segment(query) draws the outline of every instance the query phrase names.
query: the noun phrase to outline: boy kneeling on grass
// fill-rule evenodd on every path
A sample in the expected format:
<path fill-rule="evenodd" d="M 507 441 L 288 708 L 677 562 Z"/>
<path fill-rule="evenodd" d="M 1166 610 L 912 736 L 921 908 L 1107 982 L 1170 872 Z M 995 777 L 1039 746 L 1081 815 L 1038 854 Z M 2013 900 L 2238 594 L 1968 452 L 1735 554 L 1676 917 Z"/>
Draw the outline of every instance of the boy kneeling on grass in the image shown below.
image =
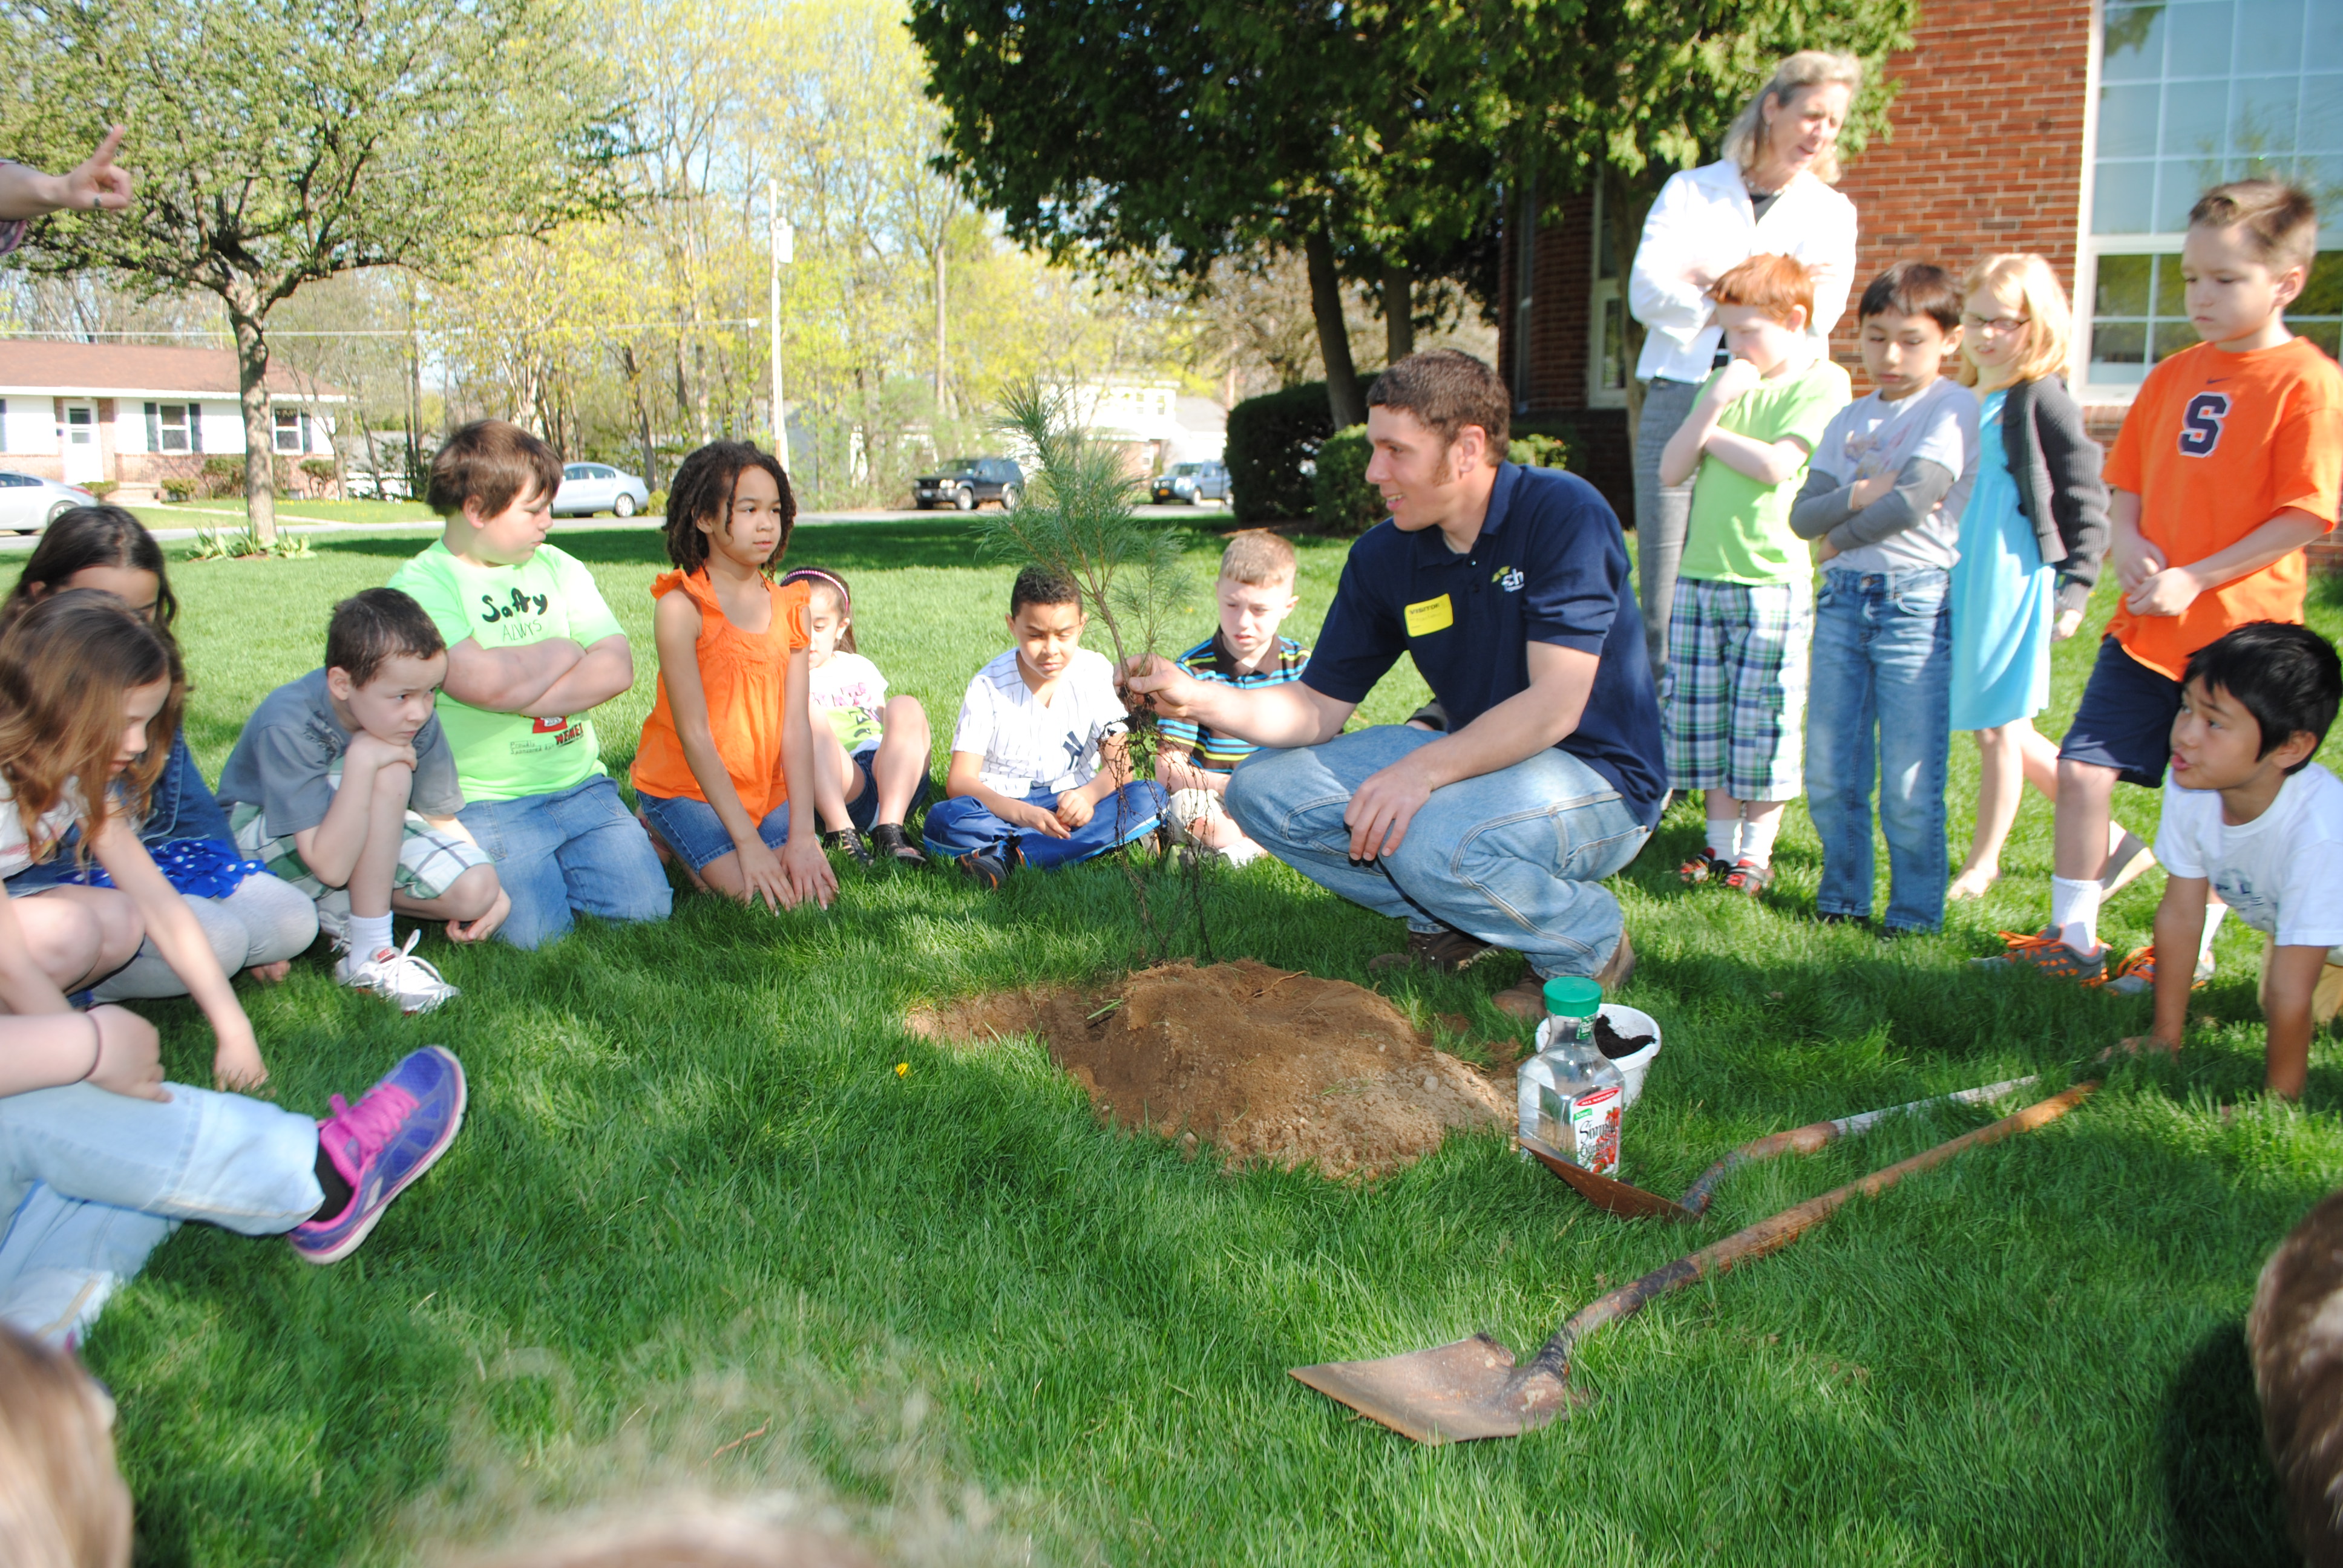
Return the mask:
<path fill-rule="evenodd" d="M 1279 634 L 1279 627 L 1296 606 L 1297 558 L 1292 545 L 1275 533 L 1255 529 L 1234 534 L 1225 549 L 1216 586 L 1221 625 L 1214 636 L 1181 656 L 1178 667 L 1202 680 L 1242 689 L 1285 684 L 1301 679 L 1310 651 Z M 1171 818 L 1175 832 L 1240 868 L 1265 852 L 1228 816 L 1223 799 L 1233 769 L 1258 748 L 1189 719 L 1163 719 L 1156 775 L 1170 795 Z"/>
<path fill-rule="evenodd" d="M 1168 801 L 1159 783 L 1133 777 L 1127 750 L 1127 715 L 1107 658 L 1079 645 L 1086 621 L 1076 586 L 1062 574 L 1029 566 L 1015 578 L 1007 621 L 1017 646 L 990 660 L 969 683 L 955 729 L 945 799 L 928 810 L 922 829 L 927 854 L 989 889 L 998 888 L 1020 864 L 1047 869 L 1091 858 L 1157 831 Z"/>
<path fill-rule="evenodd" d="M 2260 993 L 2267 1026 L 2267 1084 L 2271 1091 L 2293 1099 L 2304 1090 L 2317 993 L 2343 941 L 2343 780 L 2312 760 L 2343 700 L 2343 664 L 2325 638 L 2301 626 L 2262 620 L 2239 627 L 2191 655 L 2186 668 L 2156 851 L 2168 879 L 2155 920 L 2155 944 L 2165 952 L 2196 952 L 2212 890 L 2268 940 Z M 2194 978 L 2187 964 L 2157 967 L 2153 1033 L 2123 1040 L 2122 1050 L 2169 1052 L 2179 1050 Z"/>

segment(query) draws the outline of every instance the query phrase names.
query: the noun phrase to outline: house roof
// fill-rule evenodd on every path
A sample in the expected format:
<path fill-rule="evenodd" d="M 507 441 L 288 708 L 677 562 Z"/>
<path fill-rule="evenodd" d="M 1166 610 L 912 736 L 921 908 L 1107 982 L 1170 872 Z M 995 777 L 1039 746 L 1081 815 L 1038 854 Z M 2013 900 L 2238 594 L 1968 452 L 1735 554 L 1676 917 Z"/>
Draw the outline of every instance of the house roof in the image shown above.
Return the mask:
<path fill-rule="evenodd" d="M 36 339 L 0 339 L 0 397 L 35 395 L 77 397 L 235 398 L 240 393 L 236 353 L 227 349 L 79 343 Z M 272 397 L 345 403 L 349 396 L 337 387 L 297 375 L 280 362 L 270 364 L 266 382 Z"/>

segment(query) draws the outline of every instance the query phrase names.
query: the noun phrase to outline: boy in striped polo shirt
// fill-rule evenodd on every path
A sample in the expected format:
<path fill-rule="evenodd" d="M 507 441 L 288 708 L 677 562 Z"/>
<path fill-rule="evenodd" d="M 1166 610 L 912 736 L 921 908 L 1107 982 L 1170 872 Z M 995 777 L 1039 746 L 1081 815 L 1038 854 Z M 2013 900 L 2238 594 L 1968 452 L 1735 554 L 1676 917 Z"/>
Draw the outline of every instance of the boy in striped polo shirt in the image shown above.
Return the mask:
<path fill-rule="evenodd" d="M 1310 652 L 1277 631 L 1296 603 L 1297 556 L 1287 540 L 1267 530 L 1248 530 L 1233 535 L 1226 548 L 1216 588 L 1220 626 L 1215 635 L 1181 657 L 1179 666 L 1202 680 L 1242 688 L 1285 684 L 1301 678 Z M 1222 799 L 1231 773 L 1256 747 L 1188 721 L 1166 718 L 1161 722 L 1156 776 L 1171 795 L 1171 821 L 1186 839 L 1242 867 L 1263 852 L 1225 811 Z"/>

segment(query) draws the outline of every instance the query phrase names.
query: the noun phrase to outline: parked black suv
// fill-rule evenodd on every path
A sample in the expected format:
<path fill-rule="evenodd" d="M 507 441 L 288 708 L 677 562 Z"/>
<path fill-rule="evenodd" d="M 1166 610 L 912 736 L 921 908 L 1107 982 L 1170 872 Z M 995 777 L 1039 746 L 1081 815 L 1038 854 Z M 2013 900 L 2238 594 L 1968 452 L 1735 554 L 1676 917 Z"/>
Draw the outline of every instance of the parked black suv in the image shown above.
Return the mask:
<path fill-rule="evenodd" d="M 1019 464 L 1003 457 L 950 458 L 940 465 L 935 472 L 914 480 L 913 506 L 921 510 L 946 504 L 966 512 L 984 501 L 998 501 L 1005 509 L 1013 510 L 1021 498 L 1023 477 Z"/>

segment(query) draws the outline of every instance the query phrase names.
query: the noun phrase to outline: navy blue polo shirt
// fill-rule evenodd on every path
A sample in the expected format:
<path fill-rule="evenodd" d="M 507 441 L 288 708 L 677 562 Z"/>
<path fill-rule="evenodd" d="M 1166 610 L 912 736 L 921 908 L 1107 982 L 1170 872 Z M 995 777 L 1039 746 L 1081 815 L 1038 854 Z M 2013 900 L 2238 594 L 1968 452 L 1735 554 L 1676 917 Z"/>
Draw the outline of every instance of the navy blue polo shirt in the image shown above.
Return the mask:
<path fill-rule="evenodd" d="M 1581 722 L 1559 745 L 1612 783 L 1646 828 L 1656 826 L 1667 793 L 1659 712 L 1621 526 L 1601 494 L 1574 474 L 1501 464 L 1482 529 L 1472 549 L 1456 554 L 1438 528 L 1405 533 L 1386 518 L 1354 543 L 1302 682 L 1334 700 L 1356 704 L 1406 651 L 1445 710 L 1452 733 L 1529 687 L 1527 646 L 1533 640 L 1597 655 L 1600 661 Z"/>

